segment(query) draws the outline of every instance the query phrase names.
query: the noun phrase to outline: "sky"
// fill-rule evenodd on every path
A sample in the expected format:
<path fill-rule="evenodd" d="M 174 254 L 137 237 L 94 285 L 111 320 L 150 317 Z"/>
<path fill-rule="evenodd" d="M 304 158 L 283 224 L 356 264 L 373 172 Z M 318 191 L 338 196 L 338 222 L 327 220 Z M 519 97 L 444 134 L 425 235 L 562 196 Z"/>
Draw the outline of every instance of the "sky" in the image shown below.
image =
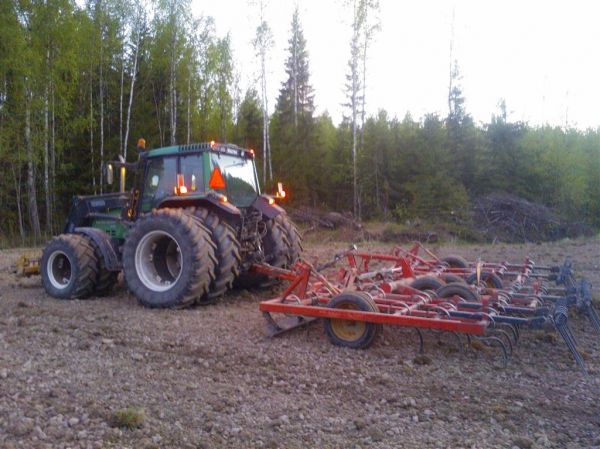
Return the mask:
<path fill-rule="evenodd" d="M 464 93 L 466 110 L 478 122 L 489 122 L 501 99 L 505 99 L 510 121 L 528 121 L 532 126 L 545 124 L 583 128 L 600 126 L 600 1 L 570 1 L 498 0 L 494 1 L 380 0 L 380 28 L 369 52 L 367 75 L 367 114 L 374 115 L 382 108 L 392 117 L 402 118 L 408 113 L 418 120 L 428 113 L 447 114 L 447 98 L 450 61 L 456 59 L 462 78 L 460 82 Z M 284 71 L 293 10 L 297 4 L 309 54 L 310 81 L 314 88 L 317 113 L 328 112 L 337 124 L 343 118 L 345 101 L 344 87 L 350 51 L 351 9 L 343 0 L 269 0 L 265 16 L 273 32 L 275 44 L 270 55 L 268 75 L 269 105 L 272 111 L 282 82 L 287 78 Z M 258 8 L 247 0 L 193 0 L 193 14 L 213 16 L 219 36 L 230 33 L 235 60 L 241 79 L 241 90 L 257 84 L 259 64 L 251 43 L 258 24 Z M 450 46 L 452 33 L 454 42 L 451 59 Z"/>

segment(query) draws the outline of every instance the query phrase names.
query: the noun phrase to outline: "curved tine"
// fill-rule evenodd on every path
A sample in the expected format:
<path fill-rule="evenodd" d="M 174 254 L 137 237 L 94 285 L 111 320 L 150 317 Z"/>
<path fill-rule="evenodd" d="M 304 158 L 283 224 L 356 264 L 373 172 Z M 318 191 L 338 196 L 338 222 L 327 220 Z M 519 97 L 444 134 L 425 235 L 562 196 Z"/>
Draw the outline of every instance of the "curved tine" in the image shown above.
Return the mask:
<path fill-rule="evenodd" d="M 454 336 L 458 344 L 459 351 L 462 357 L 463 354 L 464 356 L 464 346 L 462 341 L 460 337 L 460 334 L 456 332 L 454 332 L 450 333 Z"/>
<path fill-rule="evenodd" d="M 502 341 L 506 340 L 509 357 L 512 356 L 513 350 L 513 346 L 511 338 L 508 332 L 500 328 L 497 328 L 492 331 L 495 336 L 498 336 Z M 500 338 L 501 335 L 502 338 Z"/>
<path fill-rule="evenodd" d="M 440 312 L 444 312 L 442 313 L 449 318 L 451 318 L 450 314 L 448 310 L 443 308 L 444 307 L 436 306 L 432 308 L 434 309 L 433 310 Z"/>
<path fill-rule="evenodd" d="M 419 354 L 423 354 L 424 352 L 424 340 L 423 335 L 420 329 L 418 328 L 414 328 L 416 332 L 419 339 Z"/>
<path fill-rule="evenodd" d="M 519 333 L 517 328 L 516 325 L 515 325 L 508 323 L 498 323 L 497 328 L 504 330 L 506 333 L 512 336 L 512 343 L 514 346 L 518 345 L 519 341 Z"/>
<path fill-rule="evenodd" d="M 506 346 L 502 340 L 497 337 L 491 336 L 487 336 L 489 337 L 477 337 L 478 340 L 483 342 L 484 344 L 488 342 L 491 344 L 488 346 L 492 346 L 492 343 L 497 343 L 495 344 L 499 345 L 502 350 L 503 358 L 503 368 L 506 368 L 508 363 L 508 355 Z"/>
<path fill-rule="evenodd" d="M 448 309 L 453 310 L 457 310 L 457 305 L 454 304 L 449 302 L 443 302 L 445 303 L 441 303 L 438 305 L 446 307 Z"/>

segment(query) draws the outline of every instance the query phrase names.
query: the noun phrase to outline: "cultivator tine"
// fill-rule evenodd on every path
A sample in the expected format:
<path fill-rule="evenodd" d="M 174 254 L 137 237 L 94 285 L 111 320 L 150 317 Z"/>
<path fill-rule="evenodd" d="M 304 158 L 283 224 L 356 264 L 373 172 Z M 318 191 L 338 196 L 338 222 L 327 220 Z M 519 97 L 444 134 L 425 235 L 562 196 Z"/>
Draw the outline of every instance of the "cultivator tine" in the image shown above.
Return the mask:
<path fill-rule="evenodd" d="M 423 354 L 424 352 L 424 340 L 422 332 L 420 328 L 414 327 L 415 330 L 419 339 L 419 354 Z"/>
<path fill-rule="evenodd" d="M 509 355 L 509 351 L 505 343 L 499 337 L 493 336 L 474 336 L 472 340 L 479 342 L 488 347 L 498 346 L 501 350 L 502 358 L 502 368 L 506 368 L 508 364 Z"/>
<path fill-rule="evenodd" d="M 509 339 L 511 346 L 514 347 L 518 345 L 519 341 L 519 331 L 517 326 L 509 323 L 496 323 L 496 329 L 502 331 Z"/>
<path fill-rule="evenodd" d="M 586 306 L 585 311 L 585 312 L 593 326 L 598 333 L 600 333 L 600 317 L 599 317 L 597 312 L 594 308 L 592 304 L 591 303 Z"/>
<path fill-rule="evenodd" d="M 580 280 L 577 291 L 577 301 L 579 309 L 584 312 L 590 321 L 595 330 L 600 334 L 600 318 L 597 312 L 593 306 L 591 288 L 590 282 L 584 279 Z"/>
<path fill-rule="evenodd" d="M 553 319 L 555 327 L 563 339 L 576 363 L 582 372 L 586 372 L 584 360 L 578 351 L 576 341 L 572 332 L 568 324 L 568 312 L 565 300 L 557 303 L 553 315 Z"/>
<path fill-rule="evenodd" d="M 513 350 L 513 343 L 511 339 L 511 335 L 503 329 L 499 328 L 498 328 L 491 330 L 491 335 L 498 338 L 499 339 L 504 343 L 509 357 L 512 356 Z"/>

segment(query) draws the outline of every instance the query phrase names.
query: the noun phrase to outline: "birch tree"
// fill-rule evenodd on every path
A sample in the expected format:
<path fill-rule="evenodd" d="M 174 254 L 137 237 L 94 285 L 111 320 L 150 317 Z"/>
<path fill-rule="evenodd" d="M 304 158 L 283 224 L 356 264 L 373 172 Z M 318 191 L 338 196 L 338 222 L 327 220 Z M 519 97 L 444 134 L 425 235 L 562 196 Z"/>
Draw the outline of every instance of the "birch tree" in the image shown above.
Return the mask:
<path fill-rule="evenodd" d="M 263 185 L 266 185 L 267 178 L 272 182 L 272 163 L 271 150 L 269 138 L 269 115 L 268 102 L 267 79 L 267 64 L 269 56 L 269 52 L 274 43 L 271 30 L 265 19 L 265 1 L 259 0 L 258 5 L 260 16 L 260 24 L 257 28 L 253 44 L 256 54 L 260 61 L 260 94 L 262 110 L 262 120 L 263 124 L 262 137 L 263 180 Z"/>

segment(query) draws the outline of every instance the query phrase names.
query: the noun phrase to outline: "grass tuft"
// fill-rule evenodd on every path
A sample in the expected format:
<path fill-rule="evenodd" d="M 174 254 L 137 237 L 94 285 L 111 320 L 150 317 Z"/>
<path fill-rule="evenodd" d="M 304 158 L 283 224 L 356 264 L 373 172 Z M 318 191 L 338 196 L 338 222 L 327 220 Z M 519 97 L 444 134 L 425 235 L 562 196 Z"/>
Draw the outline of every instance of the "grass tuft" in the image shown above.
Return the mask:
<path fill-rule="evenodd" d="M 126 408 L 118 410 L 113 412 L 108 423 L 113 427 L 126 428 L 131 429 L 135 428 L 139 428 L 143 426 L 145 419 L 145 414 L 143 408 L 131 407 Z"/>

